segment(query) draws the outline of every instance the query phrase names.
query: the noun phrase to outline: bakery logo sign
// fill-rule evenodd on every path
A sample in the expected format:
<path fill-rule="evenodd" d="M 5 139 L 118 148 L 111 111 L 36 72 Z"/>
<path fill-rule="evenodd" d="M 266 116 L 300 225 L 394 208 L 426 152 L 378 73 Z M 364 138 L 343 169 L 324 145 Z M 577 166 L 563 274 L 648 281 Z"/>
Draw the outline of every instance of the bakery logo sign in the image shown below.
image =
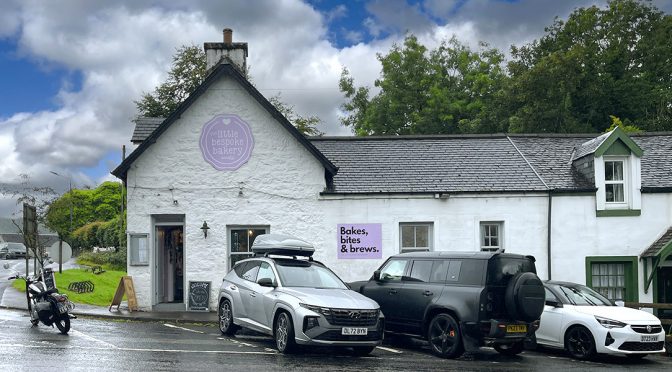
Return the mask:
<path fill-rule="evenodd" d="M 338 254 L 338 259 L 378 259 L 382 258 L 382 224 L 337 224 Z"/>
<path fill-rule="evenodd" d="M 200 140 L 200 148 L 204 159 L 216 169 L 222 171 L 229 171 L 236 170 L 248 161 L 254 146 L 254 142 L 249 125 L 239 117 L 233 114 L 222 114 L 216 116 L 205 124 L 202 129 Z"/>

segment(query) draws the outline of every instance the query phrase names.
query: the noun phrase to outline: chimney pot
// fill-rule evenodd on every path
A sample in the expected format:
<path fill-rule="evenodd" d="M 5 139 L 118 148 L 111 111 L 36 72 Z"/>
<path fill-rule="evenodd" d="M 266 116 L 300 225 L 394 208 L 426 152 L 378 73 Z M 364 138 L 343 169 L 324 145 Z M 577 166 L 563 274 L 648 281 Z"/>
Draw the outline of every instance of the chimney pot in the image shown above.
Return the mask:
<path fill-rule="evenodd" d="M 233 33 L 232 29 L 228 28 L 223 29 L 224 44 L 231 45 L 232 43 L 232 33 Z"/>

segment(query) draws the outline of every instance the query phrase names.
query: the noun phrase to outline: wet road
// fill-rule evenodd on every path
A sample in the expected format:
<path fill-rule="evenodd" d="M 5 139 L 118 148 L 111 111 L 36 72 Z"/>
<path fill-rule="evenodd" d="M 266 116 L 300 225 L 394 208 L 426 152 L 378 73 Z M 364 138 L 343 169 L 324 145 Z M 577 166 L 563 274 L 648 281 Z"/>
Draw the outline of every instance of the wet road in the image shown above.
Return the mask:
<path fill-rule="evenodd" d="M 129 322 L 88 319 L 73 320 L 70 335 L 59 335 L 56 329 L 42 325 L 31 329 L 26 312 L 0 309 L 0 365 L 6 370 L 41 370 L 45 368 L 64 370 L 182 370 L 211 371 L 215 370 L 254 371 L 302 370 L 339 371 L 390 371 L 457 370 L 461 371 L 484 370 L 498 371 L 633 370 L 671 370 L 672 358 L 661 356 L 651 356 L 641 361 L 630 361 L 623 357 L 601 358 L 593 362 L 577 362 L 558 352 L 545 353 L 528 351 L 517 357 L 503 357 L 493 350 L 485 348 L 471 359 L 444 360 L 431 356 L 423 343 L 414 341 L 399 343 L 387 343 L 366 357 L 354 357 L 345 350 L 330 348 L 303 348 L 298 355 L 282 355 L 275 352 L 273 339 L 249 333 L 224 338 L 215 327 L 193 324 L 178 324 L 155 322 Z"/>

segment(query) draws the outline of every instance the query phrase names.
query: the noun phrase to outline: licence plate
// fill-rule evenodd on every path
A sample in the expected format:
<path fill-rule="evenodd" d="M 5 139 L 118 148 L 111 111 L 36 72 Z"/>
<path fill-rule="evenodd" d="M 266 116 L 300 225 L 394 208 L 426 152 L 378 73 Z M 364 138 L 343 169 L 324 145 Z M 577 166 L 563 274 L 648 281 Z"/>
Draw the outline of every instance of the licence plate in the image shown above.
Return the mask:
<path fill-rule="evenodd" d="M 507 325 L 506 328 L 506 332 L 509 333 L 526 333 L 527 331 L 527 325 Z"/>
<path fill-rule="evenodd" d="M 342 330 L 342 335 L 367 335 L 368 333 L 368 329 L 366 328 L 346 327 L 343 327 Z"/>
<path fill-rule="evenodd" d="M 656 335 L 642 335 L 641 338 L 641 342 L 657 342 L 658 340 L 658 336 Z"/>

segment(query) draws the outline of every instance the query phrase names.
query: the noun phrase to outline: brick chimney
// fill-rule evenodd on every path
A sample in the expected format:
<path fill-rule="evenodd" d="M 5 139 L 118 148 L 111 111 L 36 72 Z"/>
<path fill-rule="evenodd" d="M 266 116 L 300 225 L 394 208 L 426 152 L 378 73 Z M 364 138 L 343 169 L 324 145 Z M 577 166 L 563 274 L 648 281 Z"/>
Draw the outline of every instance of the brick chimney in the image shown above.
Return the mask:
<path fill-rule="evenodd" d="M 240 42 L 234 43 L 232 35 L 233 31 L 229 28 L 225 28 L 223 31 L 223 42 L 208 42 L 204 43 L 204 48 L 206 55 L 206 68 L 209 70 L 218 65 L 223 57 L 228 57 L 235 66 L 244 74 L 246 73 L 246 59 L 248 55 L 248 44 L 245 42 Z"/>

